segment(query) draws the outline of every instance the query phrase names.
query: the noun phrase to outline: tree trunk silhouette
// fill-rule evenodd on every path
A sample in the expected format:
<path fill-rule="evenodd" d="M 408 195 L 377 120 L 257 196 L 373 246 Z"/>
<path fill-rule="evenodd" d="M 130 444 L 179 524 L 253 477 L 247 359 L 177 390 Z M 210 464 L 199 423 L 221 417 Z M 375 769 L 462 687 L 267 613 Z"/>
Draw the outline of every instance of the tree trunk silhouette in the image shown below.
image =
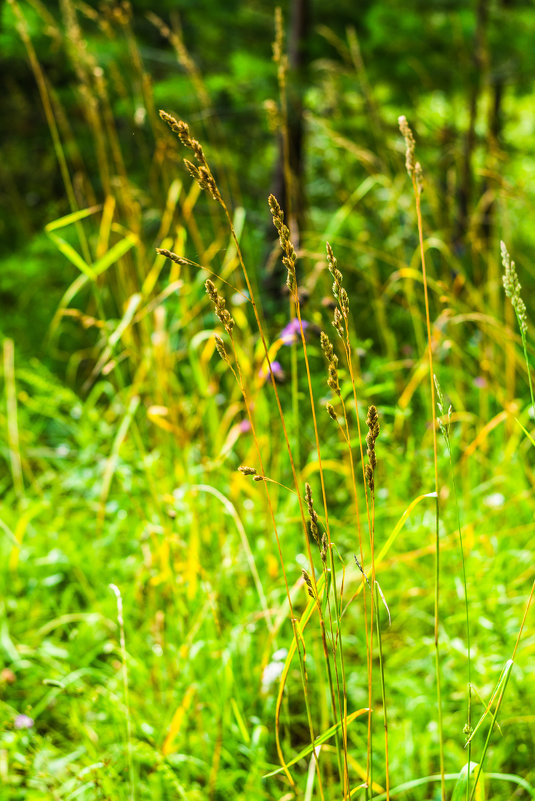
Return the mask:
<path fill-rule="evenodd" d="M 300 233 L 304 224 L 305 214 L 304 167 L 305 155 L 304 94 L 306 90 L 309 64 L 308 41 L 311 28 L 311 0 L 292 0 L 291 5 L 290 30 L 288 37 L 287 113 L 287 122 L 286 143 L 282 131 L 278 139 L 278 154 L 272 182 L 272 192 L 278 200 L 285 213 L 286 220 L 295 246 L 299 245 Z M 268 274 L 266 281 L 266 288 L 271 295 L 279 295 L 280 287 L 284 285 L 285 278 L 277 267 Z"/>

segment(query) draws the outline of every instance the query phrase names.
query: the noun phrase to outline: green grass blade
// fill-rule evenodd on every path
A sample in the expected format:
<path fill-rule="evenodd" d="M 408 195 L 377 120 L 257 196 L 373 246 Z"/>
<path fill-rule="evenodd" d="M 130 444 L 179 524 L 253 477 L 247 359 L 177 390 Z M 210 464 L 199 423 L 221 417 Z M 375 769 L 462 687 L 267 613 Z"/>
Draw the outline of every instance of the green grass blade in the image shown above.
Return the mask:
<path fill-rule="evenodd" d="M 533 446 L 535 446 L 535 440 L 520 421 L 516 417 L 514 418 L 522 430 Z"/>
<path fill-rule="evenodd" d="M 92 270 L 95 276 L 97 276 L 101 274 L 128 252 L 131 248 L 138 244 L 138 239 L 132 232 L 114 245 L 99 259 L 92 265 Z"/>
<path fill-rule="evenodd" d="M 45 227 L 45 231 L 48 233 L 58 230 L 88 217 L 89 216 L 102 209 L 102 205 L 97 205 L 91 207 L 73 212 L 48 223 Z"/>
<path fill-rule="evenodd" d="M 95 280 L 95 274 L 91 267 L 67 241 L 52 232 L 47 232 L 49 237 L 54 243 L 60 252 L 81 272 L 93 281 Z"/>
<path fill-rule="evenodd" d="M 285 768 L 290 767 L 313 752 L 313 749 L 327 741 L 337 733 L 341 729 L 342 721 L 339 721 L 320 735 L 310 744 L 305 748 L 296 756 L 286 764 Z M 347 718 L 346 725 L 348 725 L 358 717 L 368 712 L 368 708 L 362 708 L 350 714 Z M 268 778 L 282 773 L 285 769 L 284 767 L 281 767 L 263 776 L 263 778 Z"/>
<path fill-rule="evenodd" d="M 471 762 L 464 765 L 461 770 L 454 788 L 451 801 L 462 801 L 466 798 L 469 791 L 470 778 L 478 766 L 478 763 Z M 475 797 L 480 801 L 485 801 L 484 782 L 480 782 L 477 788 Z"/>

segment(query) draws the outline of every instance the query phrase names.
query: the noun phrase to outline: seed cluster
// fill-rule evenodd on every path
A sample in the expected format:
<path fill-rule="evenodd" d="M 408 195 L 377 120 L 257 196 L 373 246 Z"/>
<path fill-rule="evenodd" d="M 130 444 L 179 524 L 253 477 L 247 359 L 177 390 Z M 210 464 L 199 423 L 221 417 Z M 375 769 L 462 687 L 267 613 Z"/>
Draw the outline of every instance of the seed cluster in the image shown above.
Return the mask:
<path fill-rule="evenodd" d="M 326 403 L 326 408 L 327 412 L 332 419 L 333 419 L 336 423 L 338 420 L 335 409 L 331 403 Z"/>
<path fill-rule="evenodd" d="M 220 321 L 229 335 L 231 335 L 234 325 L 234 321 L 230 313 L 226 308 L 226 303 L 224 299 L 217 291 L 216 287 L 210 279 L 207 279 L 205 283 L 206 291 L 214 306 L 215 312 Z"/>
<path fill-rule="evenodd" d="M 185 122 L 176 120 L 173 116 L 163 110 L 160 110 L 160 116 L 163 121 L 167 123 L 171 130 L 176 133 L 182 144 L 192 151 L 199 166 L 184 158 L 184 163 L 188 171 L 202 189 L 208 191 L 214 200 L 222 203 L 222 199 L 215 180 L 208 164 L 202 147 L 200 143 L 190 135 L 189 126 Z"/>
<path fill-rule="evenodd" d="M 275 196 L 271 194 L 268 199 L 269 206 L 272 216 L 274 225 L 279 235 L 279 241 L 284 255 L 282 260 L 287 270 L 287 277 L 286 284 L 291 294 L 297 299 L 296 262 L 297 258 L 295 250 L 290 238 L 290 232 L 284 221 L 284 214 Z"/>
<path fill-rule="evenodd" d="M 420 162 L 415 161 L 415 140 L 412 132 L 408 124 L 406 117 L 402 115 L 398 119 L 400 130 L 405 140 L 406 148 L 406 168 L 409 175 L 416 184 L 419 193 L 423 192 L 423 172 Z"/>
<path fill-rule="evenodd" d="M 524 336 L 527 332 L 528 327 L 526 307 L 520 295 L 521 287 L 516 270 L 515 262 L 511 260 L 507 249 L 505 243 L 501 241 L 501 248 L 502 262 L 505 272 L 503 278 L 503 283 L 506 295 L 510 299 L 516 315 L 520 329 Z"/>
<path fill-rule="evenodd" d="M 222 360 L 229 364 L 230 364 L 230 360 L 223 341 L 222 338 L 217 335 L 215 337 L 215 345 L 218 353 Z"/>
<path fill-rule="evenodd" d="M 343 319 L 340 310 L 336 307 L 333 314 L 334 318 L 332 323 L 340 338 L 344 339 Z"/>
<path fill-rule="evenodd" d="M 320 539 L 320 532 L 318 522 L 318 516 L 314 508 L 310 484 L 305 483 L 305 497 L 310 523 L 310 532 L 313 538 L 320 549 L 320 553 L 322 561 L 325 565 L 326 560 L 327 546 L 327 538 L 324 532 Z"/>
<path fill-rule="evenodd" d="M 312 497 L 310 484 L 306 483 L 305 486 L 305 497 L 307 505 L 307 508 L 310 520 L 310 530 L 315 541 L 319 546 L 319 538 L 318 517 L 313 505 L 313 501 Z"/>
<path fill-rule="evenodd" d="M 334 348 L 327 335 L 322 331 L 320 337 L 322 350 L 328 365 L 328 376 L 327 383 L 332 392 L 341 397 L 341 392 L 339 384 L 337 367 L 338 363 L 338 358 L 334 352 Z"/>
<path fill-rule="evenodd" d="M 305 582 L 307 586 L 308 595 L 313 599 L 317 598 L 316 597 L 310 576 L 306 570 L 302 568 L 302 575 Z"/>
<path fill-rule="evenodd" d="M 326 243 L 327 257 L 329 270 L 334 280 L 332 291 L 334 296 L 338 302 L 340 310 L 344 318 L 348 319 L 349 311 L 349 301 L 347 293 L 345 289 L 342 285 L 342 274 L 337 267 L 337 261 L 334 255 L 332 248 L 329 243 Z"/>
<path fill-rule="evenodd" d="M 188 265 L 190 262 L 186 259 L 171 251 L 167 249 L 161 248 L 156 248 L 156 252 L 161 255 L 180 265 Z"/>
<path fill-rule="evenodd" d="M 249 466 L 243 465 L 238 468 L 238 469 L 243 475 L 248 476 L 252 476 L 256 475 L 257 472 L 255 468 Z"/>
<path fill-rule="evenodd" d="M 372 493 L 374 492 L 374 475 L 376 464 L 376 458 L 375 443 L 379 433 L 380 429 L 377 410 L 375 406 L 371 405 L 368 410 L 367 421 L 368 429 L 368 433 L 366 437 L 368 462 L 365 469 L 366 477 L 369 488 Z"/>

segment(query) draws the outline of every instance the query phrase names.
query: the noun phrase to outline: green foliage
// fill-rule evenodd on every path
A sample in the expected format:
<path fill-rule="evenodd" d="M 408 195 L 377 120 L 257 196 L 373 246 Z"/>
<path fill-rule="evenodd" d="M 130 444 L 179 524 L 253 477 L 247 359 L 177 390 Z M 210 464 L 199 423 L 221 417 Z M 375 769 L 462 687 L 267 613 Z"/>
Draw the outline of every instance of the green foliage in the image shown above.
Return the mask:
<path fill-rule="evenodd" d="M 515 330 L 514 312 L 501 295 L 500 237 L 510 240 L 530 315 L 532 166 L 528 163 L 532 13 L 521 6 L 492 3 L 483 22 L 464 4 L 439 2 L 407 8 L 397 1 L 315 6 L 302 74 L 306 129 L 304 183 L 308 204 L 297 238 L 292 215 L 276 216 L 290 276 L 288 294 L 266 202 L 285 116 L 271 54 L 272 5 L 188 3 L 161 3 L 154 18 L 154 3 L 45 5 L 30 0 L 2 5 L 1 59 L 10 64 L 9 88 L 0 105 L 12 127 L 0 177 L 4 184 L 0 286 L 3 350 L 0 408 L 0 774 L 8 799 L 309 799 L 433 797 L 508 799 L 513 786 L 526 797 L 534 794 L 533 678 L 529 588 L 534 504 L 531 463 L 530 336 Z M 411 118 L 424 173 L 422 244 L 429 278 L 422 279 L 418 227 L 396 119 L 403 111 Z M 428 383 L 424 286 L 429 292 L 432 354 L 441 389 L 441 423 L 451 402 L 447 443 L 434 454 Z M 467 643 L 465 592 L 470 618 L 473 739 L 466 749 Z M 434 593 L 437 597 L 443 739 L 437 735 Z M 160 106 L 190 122 L 190 134 L 176 138 L 157 116 Z M 439 474 L 438 569 L 435 552 L 434 458 Z M 485 764 L 476 790 L 467 780 L 469 763 Z M 367 435 L 366 409 L 378 408 L 380 426 Z M 473 62 L 473 41 L 482 35 L 484 59 Z M 123 635 L 112 584 L 122 592 Z M 466 170 L 463 164 L 470 125 L 475 133 Z M 321 330 L 328 332 L 335 351 L 321 346 Z M 333 322 L 332 278 L 339 305 Z M 196 160 L 188 176 L 182 156 Z"/>

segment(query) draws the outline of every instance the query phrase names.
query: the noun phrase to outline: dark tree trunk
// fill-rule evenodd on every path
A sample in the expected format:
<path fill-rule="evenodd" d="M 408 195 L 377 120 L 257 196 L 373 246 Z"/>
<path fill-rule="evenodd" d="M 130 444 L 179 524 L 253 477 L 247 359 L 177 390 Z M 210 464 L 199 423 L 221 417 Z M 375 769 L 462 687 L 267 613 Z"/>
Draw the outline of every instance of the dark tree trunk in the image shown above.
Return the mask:
<path fill-rule="evenodd" d="M 469 105 L 469 123 L 465 138 L 458 195 L 458 212 L 456 229 L 454 235 L 454 244 L 457 251 L 463 253 L 466 244 L 465 240 L 470 220 L 471 203 L 473 192 L 473 179 L 472 158 L 476 143 L 476 125 L 478 105 L 482 82 L 482 77 L 486 69 L 487 56 L 486 41 L 486 31 L 488 19 L 488 0 L 478 0 L 476 12 L 476 27 L 474 40 L 473 61 L 473 72 L 470 84 Z"/>
<path fill-rule="evenodd" d="M 303 228 L 305 215 L 304 171 L 304 95 L 307 84 L 309 56 L 308 51 L 308 40 L 311 28 L 311 0 L 291 0 L 290 29 L 288 39 L 287 112 L 287 127 L 286 142 L 282 132 L 279 136 L 277 161 L 275 167 L 271 191 L 278 200 L 285 213 L 287 223 L 291 231 L 293 243 L 298 247 L 300 232 Z M 285 279 L 277 268 L 267 276 L 266 289 L 273 295 L 278 295 Z M 271 231 L 268 239 L 273 238 Z"/>

